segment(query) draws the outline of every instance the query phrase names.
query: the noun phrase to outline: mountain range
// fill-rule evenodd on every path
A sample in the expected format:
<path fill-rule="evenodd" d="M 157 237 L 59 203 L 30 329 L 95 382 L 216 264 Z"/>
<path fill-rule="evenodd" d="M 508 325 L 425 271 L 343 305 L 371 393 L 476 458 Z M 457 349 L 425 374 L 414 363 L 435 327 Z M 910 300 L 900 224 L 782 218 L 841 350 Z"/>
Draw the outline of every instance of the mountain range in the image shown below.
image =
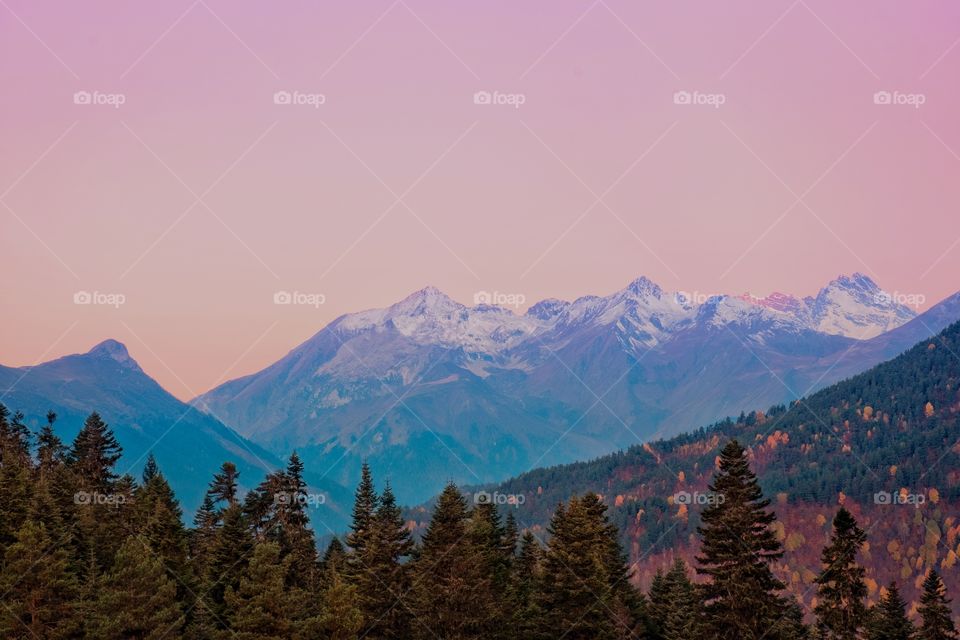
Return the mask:
<path fill-rule="evenodd" d="M 98 412 L 114 432 L 124 450 L 116 466 L 116 473 L 139 477 L 149 453 L 153 454 L 189 516 L 200 505 L 208 483 L 224 461 L 232 461 L 239 469 L 241 487 L 252 488 L 269 472 L 283 466 L 282 458 L 241 436 L 212 416 L 178 400 L 144 372 L 122 344 L 114 340 L 105 340 L 86 353 L 71 355 L 38 365 L 25 367 L 0 367 L 0 388 L 3 402 L 10 410 L 24 413 L 24 422 L 35 432 L 45 420 L 48 410 L 57 413 L 56 432 L 69 445 L 90 412 Z M 331 527 L 343 525 L 351 497 L 338 484 L 308 476 L 311 485 L 328 496 L 325 513 L 314 516 L 328 518 Z"/>
<path fill-rule="evenodd" d="M 830 536 L 832 518 L 841 505 L 853 513 L 868 537 L 861 554 L 871 601 L 877 601 L 881 588 L 895 579 L 908 602 L 918 599 L 923 579 L 931 567 L 941 573 L 952 593 L 960 589 L 960 405 L 960 325 L 959 321 L 889 361 L 791 403 L 749 413 L 673 437 L 649 442 L 591 460 L 533 470 L 506 481 L 468 490 L 508 499 L 519 526 L 543 537 L 556 505 L 573 495 L 592 492 L 602 496 L 629 552 L 638 576 L 647 588 L 656 570 L 666 570 L 678 556 L 693 564 L 700 550 L 697 530 L 702 512 L 714 494 L 710 486 L 721 448 L 733 437 L 746 447 L 750 463 L 778 518 L 773 528 L 786 553 L 773 569 L 809 612 L 816 603 L 815 577 L 822 567 L 820 553 Z M 424 531 L 431 508 L 424 506 L 408 510 L 407 518 L 418 532 Z"/>
<path fill-rule="evenodd" d="M 361 461 L 366 459 L 381 476 L 392 477 L 400 500 L 413 504 L 429 497 L 448 480 L 473 484 L 494 481 L 536 467 L 590 458 L 762 406 L 791 401 L 894 356 L 960 318 L 960 293 L 918 315 L 861 273 L 836 278 L 813 297 L 705 295 L 666 291 L 645 277 L 608 296 L 586 296 L 571 302 L 551 299 L 535 303 L 522 315 L 492 304 L 462 305 L 435 288 L 422 289 L 390 307 L 341 316 L 275 363 L 256 373 L 225 383 L 193 400 L 191 404 L 218 417 L 245 437 L 278 454 L 296 449 L 311 469 L 346 486 L 355 482 Z"/>
<path fill-rule="evenodd" d="M 91 410 L 100 412 L 126 448 L 118 470 L 138 474 L 148 452 L 153 452 L 189 512 L 198 506 L 207 482 L 223 460 L 237 463 L 243 486 L 251 487 L 295 449 L 305 462 L 311 487 L 330 498 L 321 517 L 334 530 L 344 524 L 361 461 L 367 459 L 380 477 L 392 478 L 399 500 L 411 505 L 428 499 L 449 479 L 465 484 L 495 482 L 534 468 L 588 459 L 759 407 L 790 401 L 883 362 L 960 318 L 960 293 L 918 315 L 861 274 L 836 278 L 813 297 L 700 295 L 665 291 L 645 277 L 610 295 L 536 302 L 522 315 L 492 304 L 462 305 L 433 287 L 424 289 L 387 308 L 341 316 L 265 370 L 225 383 L 187 404 L 172 396 L 142 370 L 121 343 L 109 339 L 87 352 L 28 367 L 0 367 L 1 402 L 26 414 L 26 422 L 36 430 L 50 409 L 58 413 L 57 432 L 69 442 Z"/>

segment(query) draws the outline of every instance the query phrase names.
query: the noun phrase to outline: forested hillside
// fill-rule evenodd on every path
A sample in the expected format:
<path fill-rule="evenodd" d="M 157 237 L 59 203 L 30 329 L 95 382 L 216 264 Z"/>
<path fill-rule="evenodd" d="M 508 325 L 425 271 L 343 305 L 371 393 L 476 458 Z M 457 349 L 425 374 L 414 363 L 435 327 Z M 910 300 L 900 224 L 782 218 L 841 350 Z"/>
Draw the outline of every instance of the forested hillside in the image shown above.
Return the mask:
<path fill-rule="evenodd" d="M 327 500 L 306 487 L 304 466 L 298 455 L 244 494 L 235 464 L 226 460 L 210 481 L 191 528 L 183 527 L 181 505 L 152 457 L 139 480 L 116 473 L 122 445 L 97 413 L 91 414 L 69 446 L 55 434 L 55 414 L 36 432 L 0 405 L 0 638 L 35 638 L 357 639 L 362 638 L 728 640 L 802 640 L 808 638 L 957 640 L 949 594 L 958 591 L 958 437 L 960 324 L 888 363 L 784 407 L 744 415 L 692 434 L 638 447 L 590 462 L 535 471 L 503 484 L 466 493 L 450 483 L 433 506 L 403 516 L 388 482 L 377 487 L 367 464 L 355 494 L 349 533 L 317 551 L 316 538 L 333 533 L 307 508 Z"/>
<path fill-rule="evenodd" d="M 778 514 L 777 533 L 787 550 L 777 572 L 808 604 L 814 596 L 810 589 L 833 513 L 841 504 L 855 513 L 868 533 L 869 543 L 864 552 L 871 598 L 878 599 L 881 585 L 897 578 L 908 601 L 915 599 L 928 568 L 938 568 L 952 589 L 960 585 L 960 570 L 955 565 L 960 548 L 960 456 L 958 416 L 960 402 L 960 324 L 953 324 L 940 334 L 917 345 L 893 360 L 792 403 L 745 415 L 684 435 L 639 446 L 587 462 L 535 470 L 486 490 L 502 496 L 524 496 L 513 511 L 521 525 L 542 529 L 556 505 L 576 493 L 594 490 L 603 496 L 642 579 L 648 581 L 656 569 L 668 567 L 675 557 L 692 558 L 696 550 L 695 536 L 720 448 L 733 436 L 748 445 L 749 456 L 766 494 L 773 497 Z"/>

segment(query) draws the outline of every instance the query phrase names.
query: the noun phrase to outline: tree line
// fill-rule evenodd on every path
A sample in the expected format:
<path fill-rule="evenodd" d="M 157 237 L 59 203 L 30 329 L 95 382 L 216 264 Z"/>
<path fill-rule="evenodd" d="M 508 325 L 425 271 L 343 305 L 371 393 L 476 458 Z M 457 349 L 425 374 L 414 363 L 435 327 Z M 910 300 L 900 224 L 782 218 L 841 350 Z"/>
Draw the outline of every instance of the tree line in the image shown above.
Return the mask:
<path fill-rule="evenodd" d="M 236 467 L 227 461 L 215 475 L 190 528 L 183 526 L 182 510 L 155 460 L 148 458 L 140 482 L 113 470 L 122 451 L 111 430 L 96 413 L 90 415 L 69 447 L 55 435 L 53 413 L 36 435 L 0 404 L 0 638 L 193 639 L 368 639 L 768 640 L 957 640 L 944 583 L 934 570 L 926 576 L 916 622 L 910 620 L 896 584 L 888 585 L 877 605 L 867 607 L 863 568 L 857 558 L 867 536 L 846 509 L 837 512 L 816 582 L 817 606 L 805 613 L 773 572 L 784 551 L 772 528 L 776 518 L 749 465 L 746 450 L 733 439 L 724 446 L 710 490 L 717 497 L 703 511 L 699 528 L 700 552 L 692 571 L 679 559 L 669 571 L 657 574 L 648 593 L 639 591 L 604 501 L 594 493 L 573 496 L 557 506 L 544 539 L 487 499 L 470 501 L 452 483 L 439 495 L 424 535 L 415 541 L 388 483 L 378 492 L 370 469 L 364 464 L 355 496 L 350 531 L 319 554 L 307 512 L 310 498 L 298 455 L 242 496 Z"/>

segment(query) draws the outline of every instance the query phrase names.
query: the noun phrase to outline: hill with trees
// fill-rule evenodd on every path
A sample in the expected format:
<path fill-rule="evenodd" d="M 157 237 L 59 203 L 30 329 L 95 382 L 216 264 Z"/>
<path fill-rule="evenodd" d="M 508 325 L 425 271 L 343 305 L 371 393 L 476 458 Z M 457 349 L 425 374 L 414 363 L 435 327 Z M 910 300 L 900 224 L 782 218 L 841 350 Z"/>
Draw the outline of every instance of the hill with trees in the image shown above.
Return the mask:
<path fill-rule="evenodd" d="M 777 575 L 808 607 L 815 603 L 815 581 L 821 548 L 828 541 L 833 511 L 842 506 L 855 514 L 870 538 L 864 553 L 869 600 L 878 601 L 888 583 L 895 579 L 915 612 L 928 569 L 940 570 L 950 589 L 960 588 L 960 573 L 955 566 L 960 549 L 960 424 L 960 326 L 959 322 L 886 363 L 786 405 L 742 415 L 684 435 L 640 445 L 595 460 L 534 470 L 506 482 L 475 489 L 501 502 L 512 500 L 512 512 L 521 526 L 543 532 L 556 505 L 575 494 L 590 491 L 601 495 L 645 587 L 658 570 L 667 571 L 677 557 L 691 563 L 697 551 L 697 529 L 712 498 L 707 484 L 718 465 L 720 449 L 733 437 L 744 443 L 765 494 L 772 497 L 779 517 L 774 529 L 786 552 L 776 564 Z M 422 527 L 426 506 L 407 513 L 416 528 Z"/>

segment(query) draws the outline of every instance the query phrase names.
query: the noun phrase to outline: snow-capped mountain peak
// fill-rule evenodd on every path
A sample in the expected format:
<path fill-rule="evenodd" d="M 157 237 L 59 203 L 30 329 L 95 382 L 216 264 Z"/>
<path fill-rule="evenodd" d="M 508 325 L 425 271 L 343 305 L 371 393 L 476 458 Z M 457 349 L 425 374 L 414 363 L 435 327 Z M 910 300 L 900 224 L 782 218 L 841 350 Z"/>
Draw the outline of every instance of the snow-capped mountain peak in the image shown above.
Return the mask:
<path fill-rule="evenodd" d="M 643 275 L 630 283 L 621 293 L 628 293 L 638 297 L 650 297 L 661 298 L 664 293 L 660 286 Z"/>
<path fill-rule="evenodd" d="M 820 332 L 864 339 L 870 338 L 901 325 L 915 317 L 916 312 L 896 300 L 884 291 L 869 277 L 859 272 L 849 276 L 841 275 L 821 290 L 816 297 L 804 299 L 811 313 L 811 326 Z"/>

